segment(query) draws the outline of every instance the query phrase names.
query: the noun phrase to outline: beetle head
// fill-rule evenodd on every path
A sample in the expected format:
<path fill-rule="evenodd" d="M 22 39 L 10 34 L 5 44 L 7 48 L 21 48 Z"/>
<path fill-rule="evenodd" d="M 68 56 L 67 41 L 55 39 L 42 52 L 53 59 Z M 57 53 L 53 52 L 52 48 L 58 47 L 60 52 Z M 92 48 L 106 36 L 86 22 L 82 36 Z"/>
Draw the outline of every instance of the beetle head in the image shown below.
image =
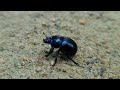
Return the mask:
<path fill-rule="evenodd" d="M 48 43 L 49 44 L 51 40 L 51 37 L 48 37 L 43 31 L 43 35 L 44 34 L 46 38 L 44 39 L 43 40 L 44 43 Z"/>

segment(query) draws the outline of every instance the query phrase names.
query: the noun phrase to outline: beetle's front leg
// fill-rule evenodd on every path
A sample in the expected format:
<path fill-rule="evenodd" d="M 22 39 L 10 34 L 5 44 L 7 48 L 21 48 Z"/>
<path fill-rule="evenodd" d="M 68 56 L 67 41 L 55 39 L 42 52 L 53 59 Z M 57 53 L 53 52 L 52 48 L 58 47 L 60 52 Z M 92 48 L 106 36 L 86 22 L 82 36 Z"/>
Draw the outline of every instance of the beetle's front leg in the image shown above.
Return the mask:
<path fill-rule="evenodd" d="M 54 47 L 51 47 L 51 48 L 48 53 L 48 54 L 44 56 L 48 57 L 51 53 L 52 55 L 53 50 L 54 52 Z"/>

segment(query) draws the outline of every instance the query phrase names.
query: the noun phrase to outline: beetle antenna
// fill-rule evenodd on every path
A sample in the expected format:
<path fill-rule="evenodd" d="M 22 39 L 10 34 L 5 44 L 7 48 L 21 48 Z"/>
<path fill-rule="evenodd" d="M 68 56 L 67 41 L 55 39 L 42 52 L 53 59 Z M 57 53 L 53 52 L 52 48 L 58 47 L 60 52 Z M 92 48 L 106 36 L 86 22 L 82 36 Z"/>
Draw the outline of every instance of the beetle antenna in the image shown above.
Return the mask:
<path fill-rule="evenodd" d="M 45 36 L 46 37 L 48 36 L 43 32 L 43 33 Z"/>

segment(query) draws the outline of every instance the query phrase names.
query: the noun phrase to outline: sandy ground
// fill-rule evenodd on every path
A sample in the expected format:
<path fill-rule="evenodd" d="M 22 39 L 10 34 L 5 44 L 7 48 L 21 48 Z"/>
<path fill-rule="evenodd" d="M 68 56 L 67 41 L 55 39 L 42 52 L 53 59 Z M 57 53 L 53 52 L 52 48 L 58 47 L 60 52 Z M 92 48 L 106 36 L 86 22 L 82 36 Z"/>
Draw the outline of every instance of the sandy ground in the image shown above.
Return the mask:
<path fill-rule="evenodd" d="M 88 11 L 81 11 L 77 12 L 69 11 L 64 12 L 58 11 L 60 12 L 44 11 L 38 12 L 32 11 L 28 11 L 23 12 L 19 11 L 12 11 L 6 12 L 1 11 L 0 14 L 0 79 L 107 79 L 111 79 L 120 78 L 120 22 L 120 12 L 106 11 L 99 12 L 95 11 L 92 12 Z M 66 36 L 72 38 L 77 43 L 78 47 L 78 51 L 73 59 L 77 62 L 83 67 L 79 67 L 67 59 L 59 57 L 58 62 L 54 68 L 50 65 L 54 62 L 55 55 L 57 50 L 56 48 L 53 54 L 46 58 L 45 56 L 47 51 L 49 51 L 50 47 L 49 45 L 43 43 L 43 39 L 45 36 L 41 33 L 45 32 L 48 35 L 53 35 L 57 34 Z"/>

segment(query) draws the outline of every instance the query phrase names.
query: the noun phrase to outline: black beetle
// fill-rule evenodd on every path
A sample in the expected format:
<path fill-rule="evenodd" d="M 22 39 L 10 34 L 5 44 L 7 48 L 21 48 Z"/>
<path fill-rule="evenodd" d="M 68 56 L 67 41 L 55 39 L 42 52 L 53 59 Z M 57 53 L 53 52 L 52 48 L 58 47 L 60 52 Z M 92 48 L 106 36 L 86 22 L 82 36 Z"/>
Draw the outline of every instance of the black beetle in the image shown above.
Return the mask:
<path fill-rule="evenodd" d="M 77 44 L 71 39 L 67 37 L 58 35 L 50 36 L 49 37 L 47 36 L 46 35 L 44 32 L 43 33 L 46 37 L 47 38 L 43 39 L 43 42 L 47 44 L 50 44 L 51 46 L 51 48 L 47 55 L 44 55 L 47 57 L 53 52 L 54 48 L 59 48 L 59 50 L 57 52 L 54 64 L 53 65 L 54 67 L 57 62 L 57 58 L 59 54 L 60 51 L 75 64 L 79 66 L 79 64 L 75 62 L 72 58 L 76 53 L 77 51 Z"/>

